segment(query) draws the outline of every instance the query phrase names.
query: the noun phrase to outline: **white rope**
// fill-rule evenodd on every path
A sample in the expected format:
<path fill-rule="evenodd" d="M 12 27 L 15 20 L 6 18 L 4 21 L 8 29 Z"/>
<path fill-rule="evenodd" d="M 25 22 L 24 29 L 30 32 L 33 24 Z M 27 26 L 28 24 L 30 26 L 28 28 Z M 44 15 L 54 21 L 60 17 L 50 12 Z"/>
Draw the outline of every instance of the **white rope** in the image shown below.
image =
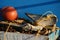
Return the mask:
<path fill-rule="evenodd" d="M 49 14 L 53 14 L 53 12 L 52 11 L 48 11 L 44 13 L 40 18 L 41 18 L 45 15 L 49 13 Z"/>

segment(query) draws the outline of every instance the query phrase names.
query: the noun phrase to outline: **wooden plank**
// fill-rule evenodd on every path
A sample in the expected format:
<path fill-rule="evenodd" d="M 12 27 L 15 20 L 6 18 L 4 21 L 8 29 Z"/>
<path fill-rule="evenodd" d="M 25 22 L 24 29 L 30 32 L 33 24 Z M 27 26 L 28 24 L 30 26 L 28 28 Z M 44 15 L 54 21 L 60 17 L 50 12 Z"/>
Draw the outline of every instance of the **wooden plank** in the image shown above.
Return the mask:
<path fill-rule="evenodd" d="M 27 34 L 19 33 L 15 32 L 17 33 L 7 32 L 6 37 L 7 40 L 47 40 L 48 37 L 46 36 L 41 35 L 36 37 L 37 36 L 33 35 L 29 34 L 31 35 Z M 3 34 L 5 33 L 3 32 L 2 36 L 4 36 Z M 2 38 L 3 38 L 4 37 L 2 37 Z"/>
<path fill-rule="evenodd" d="M 11 23 L 13 22 L 9 23 L 4 21 L 0 21 L 0 24 L 5 24 L 9 25 L 10 24 L 12 26 L 21 27 L 21 25 L 16 23 Z"/>

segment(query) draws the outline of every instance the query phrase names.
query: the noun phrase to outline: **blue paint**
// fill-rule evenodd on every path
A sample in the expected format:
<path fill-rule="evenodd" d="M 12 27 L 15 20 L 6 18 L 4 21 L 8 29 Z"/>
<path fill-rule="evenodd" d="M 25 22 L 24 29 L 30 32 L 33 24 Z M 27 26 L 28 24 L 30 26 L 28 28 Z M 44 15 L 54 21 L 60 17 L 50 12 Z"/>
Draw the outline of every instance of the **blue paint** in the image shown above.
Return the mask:
<path fill-rule="evenodd" d="M 59 34 L 59 29 L 58 29 L 54 32 L 53 32 L 49 35 L 48 36 L 49 40 L 54 40 L 58 38 Z"/>

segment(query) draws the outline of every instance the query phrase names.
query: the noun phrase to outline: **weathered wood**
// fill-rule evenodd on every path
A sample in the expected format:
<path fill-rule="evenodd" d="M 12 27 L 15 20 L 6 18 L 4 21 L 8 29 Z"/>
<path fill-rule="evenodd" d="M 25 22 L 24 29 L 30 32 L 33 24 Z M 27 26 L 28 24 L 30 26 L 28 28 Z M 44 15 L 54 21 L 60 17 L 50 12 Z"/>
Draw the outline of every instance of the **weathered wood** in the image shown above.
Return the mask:
<path fill-rule="evenodd" d="M 0 21 L 0 24 L 4 24 L 9 25 L 10 24 L 12 26 L 20 27 L 22 25 L 15 23 L 11 23 L 13 22 L 9 23 L 4 21 Z"/>

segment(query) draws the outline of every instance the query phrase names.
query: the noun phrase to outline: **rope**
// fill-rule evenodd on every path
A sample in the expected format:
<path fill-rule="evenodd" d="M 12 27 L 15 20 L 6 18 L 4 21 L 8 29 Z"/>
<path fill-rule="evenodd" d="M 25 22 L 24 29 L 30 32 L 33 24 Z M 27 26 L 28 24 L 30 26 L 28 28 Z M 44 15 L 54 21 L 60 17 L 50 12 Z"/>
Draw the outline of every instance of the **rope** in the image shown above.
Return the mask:
<path fill-rule="evenodd" d="M 41 19 L 44 15 L 49 14 L 53 14 L 53 12 L 52 11 L 48 11 L 46 12 L 40 17 Z"/>
<path fill-rule="evenodd" d="M 9 25 L 5 33 L 4 34 L 4 40 L 8 40 L 6 38 L 6 34 L 8 31 L 10 27 L 11 22 L 10 24 L 9 22 Z"/>

